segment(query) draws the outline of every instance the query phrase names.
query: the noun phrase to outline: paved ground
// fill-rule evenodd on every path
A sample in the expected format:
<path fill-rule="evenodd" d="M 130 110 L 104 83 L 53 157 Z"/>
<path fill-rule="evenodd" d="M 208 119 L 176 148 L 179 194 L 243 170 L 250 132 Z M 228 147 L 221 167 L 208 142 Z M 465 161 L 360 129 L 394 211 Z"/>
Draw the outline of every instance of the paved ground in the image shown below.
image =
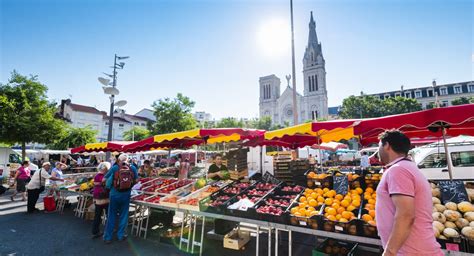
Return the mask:
<path fill-rule="evenodd" d="M 75 217 L 71 208 L 65 210 L 64 214 L 54 213 L 44 213 L 26 214 L 26 202 L 10 201 L 11 190 L 0 196 L 0 256 L 7 255 L 123 255 L 165 255 L 169 256 L 180 255 L 190 255 L 181 251 L 173 244 L 160 243 L 156 237 L 151 234 L 149 239 L 129 237 L 128 241 L 121 242 L 115 241 L 109 245 L 104 244 L 100 239 L 91 239 L 91 222 Z M 228 256 L 237 255 L 255 255 L 255 239 L 251 240 L 243 251 L 236 251 L 222 248 L 222 241 L 205 239 L 204 255 L 224 255 Z M 306 247 L 293 245 L 293 255 L 311 255 L 311 250 Z M 260 245 L 260 255 L 268 255 L 266 235 L 262 235 Z M 286 246 L 280 246 L 280 255 L 287 255 Z M 37 207 L 42 209 L 41 201 Z"/>

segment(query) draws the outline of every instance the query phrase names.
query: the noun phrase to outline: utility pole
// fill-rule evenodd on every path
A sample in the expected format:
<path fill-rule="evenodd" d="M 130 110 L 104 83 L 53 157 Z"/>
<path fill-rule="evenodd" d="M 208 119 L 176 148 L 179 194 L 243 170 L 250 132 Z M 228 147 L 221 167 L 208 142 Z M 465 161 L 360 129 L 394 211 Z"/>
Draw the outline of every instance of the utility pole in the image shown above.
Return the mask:
<path fill-rule="evenodd" d="M 290 4 L 291 22 L 291 40 L 292 60 L 292 72 L 293 92 L 293 107 L 294 125 L 298 125 L 298 119 L 297 98 L 296 85 L 295 64 L 295 60 L 294 39 L 294 34 L 293 13 L 293 0 L 290 0 Z"/>

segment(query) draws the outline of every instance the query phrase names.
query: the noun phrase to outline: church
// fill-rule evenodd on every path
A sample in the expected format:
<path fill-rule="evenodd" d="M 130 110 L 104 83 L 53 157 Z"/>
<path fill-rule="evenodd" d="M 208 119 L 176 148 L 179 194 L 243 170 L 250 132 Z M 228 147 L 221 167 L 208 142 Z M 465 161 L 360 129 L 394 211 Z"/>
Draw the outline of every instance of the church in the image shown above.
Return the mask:
<path fill-rule="evenodd" d="M 301 123 L 309 119 L 314 120 L 328 117 L 328 102 L 326 86 L 326 80 L 325 61 L 322 52 L 322 48 L 321 44 L 318 40 L 316 30 L 316 25 L 311 11 L 308 41 L 303 60 L 303 74 L 304 88 L 303 95 L 297 92 L 297 100 L 298 122 Z M 260 89 L 259 106 L 260 119 L 265 116 L 271 116 L 273 124 L 278 124 L 283 125 L 286 123 L 293 125 L 294 121 L 293 112 L 293 94 L 289 81 L 290 77 L 286 77 L 288 84 L 281 95 L 280 90 L 281 79 L 273 74 L 259 78 Z M 297 79 L 297 84 L 301 80 Z"/>

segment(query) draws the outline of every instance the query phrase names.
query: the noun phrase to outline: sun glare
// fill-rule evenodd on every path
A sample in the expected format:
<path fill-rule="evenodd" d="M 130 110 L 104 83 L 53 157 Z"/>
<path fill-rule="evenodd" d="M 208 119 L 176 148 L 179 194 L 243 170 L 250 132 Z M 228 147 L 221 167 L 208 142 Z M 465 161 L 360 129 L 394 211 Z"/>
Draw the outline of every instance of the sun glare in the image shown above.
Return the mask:
<path fill-rule="evenodd" d="M 278 57 L 290 53 L 290 27 L 288 21 L 284 19 L 281 18 L 277 19 L 273 19 L 264 21 L 259 27 L 257 33 L 257 42 L 262 52 L 265 56 L 274 57 Z"/>

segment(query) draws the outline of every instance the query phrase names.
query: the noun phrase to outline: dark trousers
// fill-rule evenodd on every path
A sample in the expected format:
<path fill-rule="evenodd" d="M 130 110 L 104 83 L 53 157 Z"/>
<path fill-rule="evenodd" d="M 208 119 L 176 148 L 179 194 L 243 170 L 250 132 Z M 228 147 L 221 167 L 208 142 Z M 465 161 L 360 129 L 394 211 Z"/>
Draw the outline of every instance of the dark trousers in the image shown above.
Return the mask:
<path fill-rule="evenodd" d="M 107 215 L 108 205 L 109 204 L 105 204 L 99 205 L 95 204 L 95 213 L 93 223 L 92 234 L 95 235 L 100 233 L 100 231 L 101 217 L 104 209 Z"/>
<path fill-rule="evenodd" d="M 33 190 L 28 189 L 27 192 L 28 194 L 27 209 L 28 212 L 31 213 L 35 211 L 35 206 L 39 198 L 40 193 L 41 193 L 40 189 L 31 189 Z"/>

